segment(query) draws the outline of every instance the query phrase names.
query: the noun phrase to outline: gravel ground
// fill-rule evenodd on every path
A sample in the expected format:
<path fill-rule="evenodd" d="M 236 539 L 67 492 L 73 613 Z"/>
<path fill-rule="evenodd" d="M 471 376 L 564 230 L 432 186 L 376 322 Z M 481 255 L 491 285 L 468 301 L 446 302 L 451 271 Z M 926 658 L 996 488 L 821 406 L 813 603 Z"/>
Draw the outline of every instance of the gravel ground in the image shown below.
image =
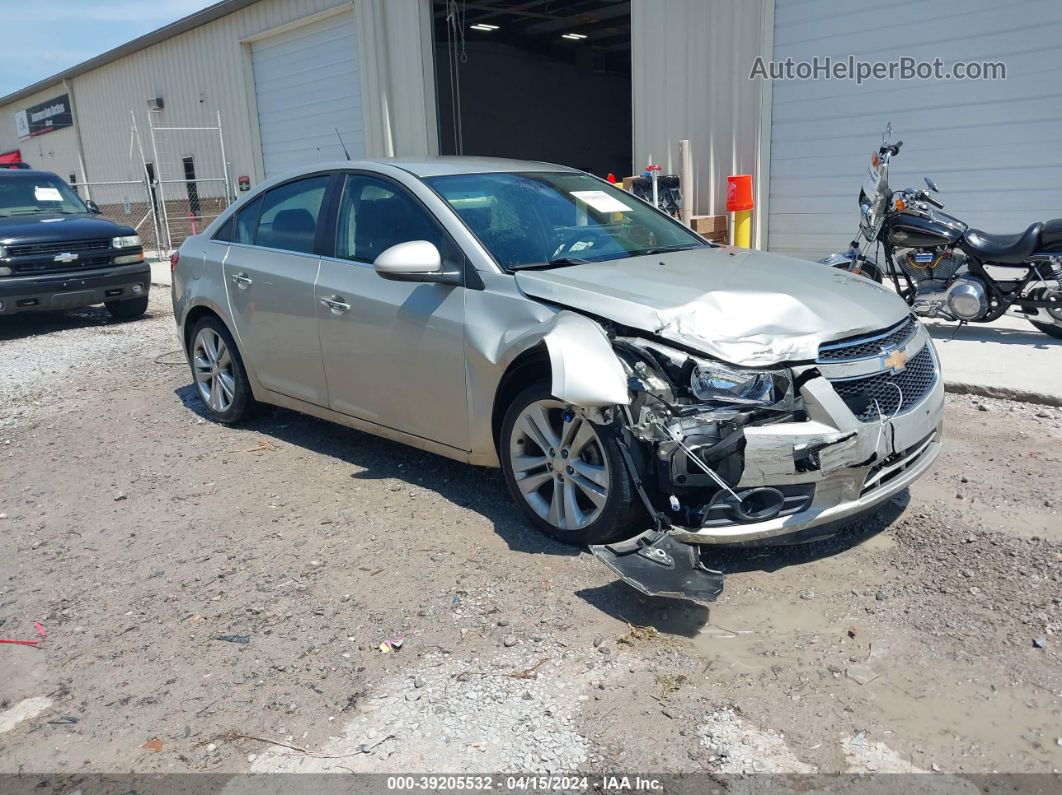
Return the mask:
<path fill-rule="evenodd" d="M 0 637 L 28 639 L 47 628 L 40 648 L 0 644 L 0 771 L 616 771 L 1056 771 L 1062 767 L 1062 475 L 1062 410 L 949 395 L 946 449 L 930 474 L 882 511 L 827 541 L 793 548 L 720 552 L 727 588 L 711 609 L 675 600 L 645 598 L 618 582 L 588 554 L 547 541 L 524 524 L 497 475 L 279 409 L 240 429 L 207 422 L 179 356 L 167 295 L 155 291 L 148 319 L 114 324 L 101 309 L 3 320 L 0 329 Z"/>

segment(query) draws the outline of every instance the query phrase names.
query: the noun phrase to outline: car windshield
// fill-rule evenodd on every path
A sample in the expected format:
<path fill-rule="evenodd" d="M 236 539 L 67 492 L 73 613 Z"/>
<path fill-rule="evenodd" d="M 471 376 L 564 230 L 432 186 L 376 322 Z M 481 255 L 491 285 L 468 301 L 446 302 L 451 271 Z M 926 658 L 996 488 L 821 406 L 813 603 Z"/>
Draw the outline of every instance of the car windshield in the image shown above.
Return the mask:
<path fill-rule="evenodd" d="M 521 172 L 517 173 L 491 173 L 429 177 L 423 180 L 452 207 L 498 263 L 507 270 L 558 267 L 613 260 L 668 251 L 711 246 L 685 227 L 626 192 L 587 174 L 566 172 L 554 173 Z"/>
<path fill-rule="evenodd" d="M 64 214 L 85 213 L 89 211 L 76 194 L 66 183 L 54 176 L 38 175 L 4 174 L 0 178 L 0 217 L 46 213 L 60 213 Z"/>

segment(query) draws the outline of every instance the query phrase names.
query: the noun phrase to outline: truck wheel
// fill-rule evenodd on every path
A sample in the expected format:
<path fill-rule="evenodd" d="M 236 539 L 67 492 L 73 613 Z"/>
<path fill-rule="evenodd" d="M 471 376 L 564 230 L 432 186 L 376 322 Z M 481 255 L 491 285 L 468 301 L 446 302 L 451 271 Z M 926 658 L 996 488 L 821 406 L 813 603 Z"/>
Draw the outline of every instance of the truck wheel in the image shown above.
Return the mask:
<path fill-rule="evenodd" d="M 111 316 L 116 319 L 123 320 L 133 319 L 144 315 L 147 310 L 149 300 L 147 295 L 139 298 L 119 301 L 106 302 L 105 307 Z"/>
<path fill-rule="evenodd" d="M 223 323 L 216 316 L 208 315 L 200 320 L 192 330 L 190 350 L 188 356 L 197 393 L 203 402 L 211 418 L 223 424 L 235 424 L 248 417 L 258 405 L 254 399 L 241 358 L 231 335 Z"/>
<path fill-rule="evenodd" d="M 547 383 L 538 383 L 522 391 L 509 406 L 502 424 L 499 449 L 503 473 L 510 491 L 533 525 L 546 534 L 562 542 L 580 546 L 605 543 L 629 536 L 644 517 L 644 511 L 635 493 L 617 441 L 612 434 L 569 410 L 565 403 L 551 397 Z"/>

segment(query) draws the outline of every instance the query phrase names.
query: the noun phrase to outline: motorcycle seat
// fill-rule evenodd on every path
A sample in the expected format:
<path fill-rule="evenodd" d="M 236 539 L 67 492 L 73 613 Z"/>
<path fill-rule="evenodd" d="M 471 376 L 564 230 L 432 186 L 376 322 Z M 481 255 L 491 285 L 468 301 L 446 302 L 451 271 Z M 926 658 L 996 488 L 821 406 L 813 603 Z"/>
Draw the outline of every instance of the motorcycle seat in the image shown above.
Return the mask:
<path fill-rule="evenodd" d="M 1037 222 L 1031 225 L 1022 233 L 1009 235 L 992 235 L 976 229 L 968 229 L 959 245 L 966 253 L 986 262 L 1013 263 L 1020 263 L 1026 260 L 1037 248 L 1040 243 L 1044 223 Z"/>
<path fill-rule="evenodd" d="M 1054 219 L 1044 223 L 1040 238 L 1041 244 L 1045 247 L 1062 242 L 1062 219 Z"/>

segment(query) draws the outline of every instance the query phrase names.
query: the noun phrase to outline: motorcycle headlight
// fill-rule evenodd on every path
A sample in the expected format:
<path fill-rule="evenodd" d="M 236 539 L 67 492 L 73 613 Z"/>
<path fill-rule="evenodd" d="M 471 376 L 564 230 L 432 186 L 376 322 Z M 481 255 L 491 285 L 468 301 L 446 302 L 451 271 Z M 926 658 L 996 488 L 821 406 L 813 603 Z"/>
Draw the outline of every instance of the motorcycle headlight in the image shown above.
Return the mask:
<path fill-rule="evenodd" d="M 695 366 L 691 373 L 690 390 L 695 397 L 706 402 L 721 402 L 733 404 L 771 406 L 777 404 L 792 393 L 792 380 L 787 370 L 750 370 L 734 368 L 720 363 L 703 363 Z"/>
<path fill-rule="evenodd" d="M 138 235 L 131 235 L 129 236 L 124 236 L 114 237 L 111 242 L 111 246 L 118 249 L 125 248 L 136 247 L 141 246 L 141 240 Z"/>

